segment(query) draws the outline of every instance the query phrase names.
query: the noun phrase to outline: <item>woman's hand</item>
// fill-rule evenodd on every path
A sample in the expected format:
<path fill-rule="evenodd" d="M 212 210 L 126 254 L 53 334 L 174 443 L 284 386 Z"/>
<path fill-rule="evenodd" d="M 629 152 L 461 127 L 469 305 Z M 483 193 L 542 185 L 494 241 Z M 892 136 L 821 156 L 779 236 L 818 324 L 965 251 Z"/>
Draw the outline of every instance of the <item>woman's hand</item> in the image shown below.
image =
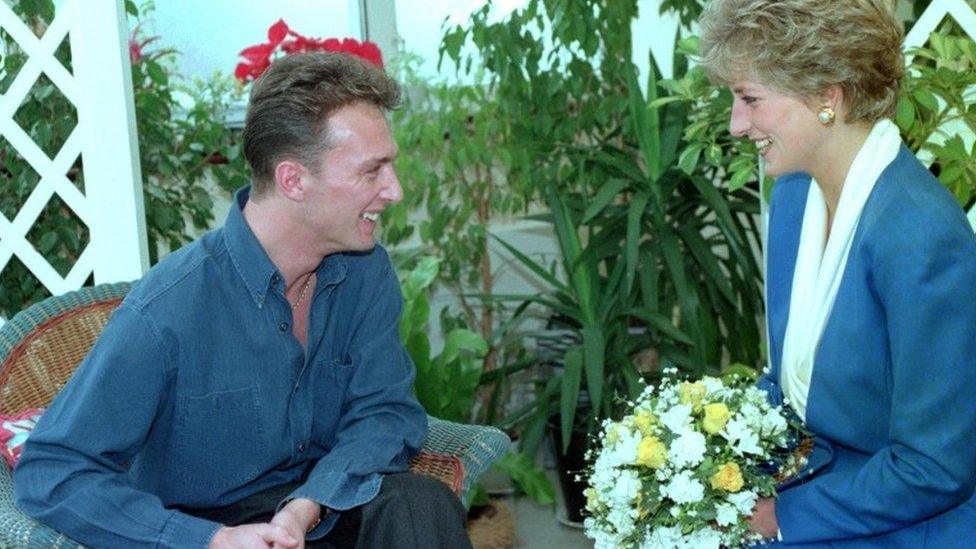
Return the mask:
<path fill-rule="evenodd" d="M 775 499 L 765 498 L 761 498 L 757 502 L 753 515 L 749 519 L 749 524 L 750 530 L 759 534 L 768 539 L 777 539 L 779 530 L 775 512 Z"/>

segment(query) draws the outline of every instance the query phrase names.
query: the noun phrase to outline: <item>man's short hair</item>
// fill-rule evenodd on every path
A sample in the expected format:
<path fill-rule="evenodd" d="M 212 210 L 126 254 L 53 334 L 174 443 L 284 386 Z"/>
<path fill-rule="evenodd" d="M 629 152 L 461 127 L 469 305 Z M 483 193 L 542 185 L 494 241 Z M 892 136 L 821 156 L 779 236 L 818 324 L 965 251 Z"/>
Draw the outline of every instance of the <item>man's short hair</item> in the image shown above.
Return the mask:
<path fill-rule="evenodd" d="M 399 106 L 401 87 L 380 68 L 361 59 L 345 53 L 312 52 L 289 55 L 275 61 L 254 84 L 250 97 L 243 136 L 245 156 L 253 172 L 252 197 L 262 197 L 273 188 L 275 166 L 286 158 L 297 161 L 316 174 L 319 170 L 319 157 L 330 148 L 328 136 L 328 118 L 335 111 L 349 104 L 364 102 L 387 112 Z"/>

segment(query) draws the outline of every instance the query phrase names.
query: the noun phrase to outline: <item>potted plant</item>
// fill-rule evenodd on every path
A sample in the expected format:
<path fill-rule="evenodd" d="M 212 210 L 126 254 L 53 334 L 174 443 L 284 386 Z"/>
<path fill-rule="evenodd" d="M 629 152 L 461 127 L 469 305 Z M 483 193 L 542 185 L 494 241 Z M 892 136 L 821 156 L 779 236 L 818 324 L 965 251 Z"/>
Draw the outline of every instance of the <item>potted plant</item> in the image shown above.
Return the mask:
<path fill-rule="evenodd" d="M 464 328 L 451 328 L 443 334 L 444 346 L 438 354 L 433 354 L 428 334 L 430 309 L 428 293 L 437 275 L 441 261 L 431 256 L 421 256 L 413 268 L 405 271 L 401 269 L 401 282 L 404 304 L 400 325 L 400 336 L 416 367 L 415 390 L 420 403 L 430 415 L 453 422 L 466 423 L 471 422 L 473 406 L 480 386 L 484 384 L 484 357 L 488 350 L 487 342 L 477 333 Z M 537 502 L 545 504 L 553 502 L 553 488 L 541 471 L 536 468 L 528 457 L 516 452 L 502 457 L 493 467 L 511 477 L 526 494 Z M 476 487 L 474 496 L 468 499 L 472 506 L 488 505 L 488 497 L 482 488 Z"/>
<path fill-rule="evenodd" d="M 761 274 L 748 240 L 759 234 L 751 216 L 759 212 L 754 187 L 724 194 L 702 172 L 682 170 L 681 148 L 688 107 L 679 101 L 657 105 L 660 76 L 653 62 L 646 96 L 640 91 L 630 58 L 630 26 L 636 14 L 636 2 L 605 3 L 588 0 L 567 5 L 532 1 L 503 21 L 489 24 L 486 11 L 477 12 L 468 26 L 447 32 L 443 51 L 463 67 L 462 45 L 470 40 L 483 58 L 490 91 L 508 128 L 508 143 L 524 148 L 535 183 L 533 191 L 550 211 L 534 218 L 551 222 L 559 245 L 561 274 L 521 252 L 515 244 L 499 239 L 508 252 L 552 289 L 544 295 L 494 297 L 499 300 L 524 300 L 544 309 L 577 336 L 561 358 L 559 376 L 539 381 L 537 403 L 523 415 L 531 417 L 523 433 L 522 448 L 531 454 L 538 445 L 551 412 L 558 412 L 562 454 L 569 447 L 574 424 L 593 434 L 599 419 L 617 414 L 619 401 L 635 394 L 656 372 L 638 370 L 633 359 L 647 350 L 695 375 L 718 369 L 725 355 L 750 364 L 760 363 Z M 544 42 L 535 40 L 528 27 L 552 29 Z M 687 71 L 682 57 L 675 58 L 678 75 Z"/>

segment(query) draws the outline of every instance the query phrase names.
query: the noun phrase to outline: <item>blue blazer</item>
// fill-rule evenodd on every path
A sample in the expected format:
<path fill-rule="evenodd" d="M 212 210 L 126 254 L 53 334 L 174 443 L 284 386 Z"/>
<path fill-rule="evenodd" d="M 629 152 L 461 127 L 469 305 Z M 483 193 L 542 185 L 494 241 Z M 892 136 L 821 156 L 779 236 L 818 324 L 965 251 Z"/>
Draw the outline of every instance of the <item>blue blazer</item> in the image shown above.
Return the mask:
<path fill-rule="evenodd" d="M 863 210 L 831 315 L 816 353 L 806 413 L 808 428 L 817 435 L 817 445 L 804 476 L 781 487 L 775 510 L 785 544 L 854 547 L 976 547 L 976 238 L 958 204 L 903 145 L 894 162 L 882 173 Z M 778 179 L 771 202 L 767 263 L 767 310 L 772 368 L 760 382 L 775 400 L 782 399 L 779 376 L 785 330 L 789 313 L 792 282 L 810 177 L 794 173 Z"/>

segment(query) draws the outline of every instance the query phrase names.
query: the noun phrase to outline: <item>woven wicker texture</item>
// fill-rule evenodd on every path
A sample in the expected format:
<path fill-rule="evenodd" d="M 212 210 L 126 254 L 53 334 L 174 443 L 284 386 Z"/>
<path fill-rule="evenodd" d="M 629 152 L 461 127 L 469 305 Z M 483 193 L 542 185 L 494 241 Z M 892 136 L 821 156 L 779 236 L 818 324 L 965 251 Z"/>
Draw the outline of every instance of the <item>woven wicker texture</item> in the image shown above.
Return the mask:
<path fill-rule="evenodd" d="M 32 407 L 46 407 L 63 386 L 91 348 L 111 314 L 129 288 L 129 284 L 113 284 L 79 290 L 43 301 L 17 315 L 0 329 L 0 413 L 16 413 Z"/>
<path fill-rule="evenodd" d="M 461 497 L 462 480 L 464 472 L 461 461 L 458 457 L 422 451 L 412 459 L 409 466 L 410 472 L 433 477 L 447 484 L 455 494 Z"/>
<path fill-rule="evenodd" d="M 493 501 L 475 517 L 469 519 L 468 526 L 468 531 L 471 542 L 474 549 L 508 549 L 514 545 L 516 533 L 515 519 L 509 506 L 501 502 Z"/>
<path fill-rule="evenodd" d="M 467 502 L 467 495 L 477 481 L 498 458 L 507 453 L 511 445 L 511 441 L 505 433 L 493 427 L 458 424 L 430 417 L 428 434 L 423 450 L 428 452 L 459 457 L 462 465 L 463 476 L 460 496 L 463 502 Z"/>
<path fill-rule="evenodd" d="M 79 548 L 83 547 L 72 540 L 29 518 L 16 508 L 14 500 L 12 476 L 10 471 L 5 465 L 0 467 L 0 547 L 7 548 L 47 548 L 64 547 Z"/>
<path fill-rule="evenodd" d="M 50 298 L 25 309 L 0 328 L 0 412 L 15 413 L 27 408 L 47 406 L 91 348 L 112 312 L 130 288 L 130 283 L 116 283 L 87 288 Z M 465 502 L 470 489 L 491 464 L 508 450 L 510 441 L 502 431 L 489 427 L 456 424 L 430 417 L 428 437 L 420 454 L 411 463 L 410 470 L 437 478 L 445 483 Z M 12 475 L 5 465 L 0 467 L 0 547 L 46 548 L 51 547 L 81 547 L 66 537 L 34 521 L 22 513 L 14 504 Z"/>

